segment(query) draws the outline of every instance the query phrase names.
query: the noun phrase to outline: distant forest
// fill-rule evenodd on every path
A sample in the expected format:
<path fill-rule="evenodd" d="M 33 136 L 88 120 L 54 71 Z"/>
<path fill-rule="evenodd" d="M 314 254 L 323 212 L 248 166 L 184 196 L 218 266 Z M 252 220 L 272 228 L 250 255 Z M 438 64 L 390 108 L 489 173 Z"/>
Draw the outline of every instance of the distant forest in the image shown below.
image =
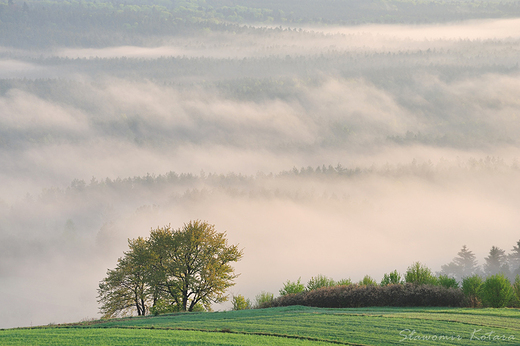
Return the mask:
<path fill-rule="evenodd" d="M 394 24 L 399 23 L 414 24 L 437 23 L 472 19 L 495 18 L 511 18 L 520 15 L 520 1 L 475 1 L 455 0 L 451 1 L 379 0 L 297 0 L 275 1 L 247 0 L 162 0 L 151 3 L 144 1 L 39 1 L 5 0 L 0 5 L 0 45 L 23 48 L 66 46 L 89 47 L 104 47 L 112 45 L 152 45 L 163 37 L 215 31 L 242 32 L 254 32 L 260 29 L 242 24 L 260 24 L 292 26 L 313 25 L 352 25 L 372 23 Z"/>

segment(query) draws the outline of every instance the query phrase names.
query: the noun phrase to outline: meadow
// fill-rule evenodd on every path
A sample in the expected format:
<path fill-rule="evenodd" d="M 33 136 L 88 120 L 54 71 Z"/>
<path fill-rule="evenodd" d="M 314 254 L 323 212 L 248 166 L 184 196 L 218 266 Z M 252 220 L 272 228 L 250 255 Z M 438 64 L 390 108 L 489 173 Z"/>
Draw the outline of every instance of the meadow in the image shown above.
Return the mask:
<path fill-rule="evenodd" d="M 438 345 L 518 345 L 520 337 L 520 311 L 516 309 L 423 308 L 364 308 L 330 309 L 296 306 L 288 307 L 234 311 L 168 314 L 164 315 L 89 321 L 72 324 L 52 325 L 30 328 L 0 330 L 0 345 L 157 345 L 161 344 L 204 345 L 319 345 L 331 344 L 354 345 L 399 345 L 403 344 Z"/>

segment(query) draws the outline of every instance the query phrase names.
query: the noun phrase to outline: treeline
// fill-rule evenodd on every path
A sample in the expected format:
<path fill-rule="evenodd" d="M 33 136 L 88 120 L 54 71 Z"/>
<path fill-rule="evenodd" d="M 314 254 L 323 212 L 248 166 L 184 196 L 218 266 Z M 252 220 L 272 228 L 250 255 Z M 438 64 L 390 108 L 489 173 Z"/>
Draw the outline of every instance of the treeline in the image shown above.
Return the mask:
<path fill-rule="evenodd" d="M 455 164 L 443 160 L 435 164 L 431 161 L 419 162 L 414 159 L 408 164 L 391 165 L 387 164 L 379 166 L 374 165 L 366 167 L 348 167 L 340 164 L 302 167 L 275 173 L 271 172 L 267 173 L 259 172 L 255 175 L 248 175 L 232 173 L 222 174 L 201 171 L 199 174 L 170 172 L 157 175 L 153 174 L 124 178 L 119 177 L 114 179 L 107 178 L 100 180 L 94 177 L 88 182 L 81 179 L 74 179 L 67 188 L 59 188 L 55 187 L 44 189 L 39 196 L 35 196 L 33 202 L 44 202 L 69 203 L 71 197 L 80 200 L 86 200 L 104 193 L 124 199 L 128 196 L 141 196 L 160 197 L 161 192 L 172 193 L 177 190 L 177 195 L 170 194 L 170 198 L 189 198 L 196 195 L 200 198 L 210 197 L 214 190 L 232 195 L 241 195 L 245 197 L 258 197 L 262 196 L 277 197 L 284 197 L 284 191 L 273 185 L 274 189 L 270 191 L 265 185 L 267 181 L 284 183 L 289 179 L 316 179 L 334 181 L 344 180 L 372 176 L 378 176 L 399 179 L 403 177 L 422 177 L 429 180 L 438 177 L 454 175 L 463 176 L 469 173 L 486 172 L 498 173 L 503 172 L 516 174 L 520 169 L 520 162 L 508 163 L 497 157 L 487 157 L 479 159 L 472 158 L 466 161 L 460 161 Z M 446 273 L 455 275 L 460 279 L 459 271 L 464 275 L 479 273 L 474 254 L 464 247 L 454 260 L 455 264 L 450 264 L 445 266 Z M 497 260 L 501 263 L 500 267 L 508 257 L 503 254 L 503 250 L 496 251 L 492 249 L 490 253 L 489 268 L 496 268 L 492 264 Z M 511 268 L 515 269 L 518 265 L 511 263 Z"/>
<path fill-rule="evenodd" d="M 520 275 L 520 241 L 515 245 L 507 255 L 506 251 L 496 246 L 492 246 L 482 266 L 479 266 L 475 255 L 464 245 L 455 258 L 449 263 L 441 267 L 441 274 L 448 275 L 453 277 L 460 282 L 465 278 L 475 275 L 486 277 L 492 276 L 498 274 L 503 274 L 511 280 L 514 280 L 516 276 Z"/>
<path fill-rule="evenodd" d="M 227 23 L 216 23 L 209 21 L 200 22 L 189 9 L 181 8 L 177 11 L 172 12 L 159 5 L 144 6 L 126 5 L 121 4 L 115 5 L 109 2 L 100 3 L 74 2 L 26 2 L 19 4 L 10 1 L 10 4 L 0 4 L 0 30 L 3 34 L 0 38 L 0 45 L 24 48 L 43 48 L 57 46 L 100 47 L 115 45 L 148 45 L 153 42 L 153 36 L 173 36 L 200 32 L 205 28 L 216 31 L 226 30 Z M 236 25 L 232 26 L 238 30 L 241 29 Z"/>
<path fill-rule="evenodd" d="M 246 0 L 241 1 L 231 0 L 206 0 L 208 5 L 214 7 L 216 12 L 224 14 L 226 19 L 233 21 L 247 21 L 285 23 L 353 24 L 372 23 L 426 23 L 450 21 L 464 19 L 487 18 L 501 16 L 513 16 L 515 12 L 520 14 L 517 1 L 502 1 L 498 2 L 482 1 L 451 1 L 447 2 L 406 0 L 402 1 L 392 1 L 330 0 L 321 1 L 309 0 L 286 0 L 282 1 Z"/>
<path fill-rule="evenodd" d="M 309 24 L 347 24 L 380 23 L 429 23 L 481 18 L 497 18 L 520 16 L 520 1 L 495 2 L 481 1 L 476 2 L 458 1 L 443 2 L 429 1 L 392 1 L 388 2 L 352 0 L 333 1 L 319 1 L 309 0 L 295 2 L 291 0 L 266 2 L 254 0 L 237 2 L 224 0 L 204 1 L 175 1 L 150 4 L 115 1 L 93 2 L 67 2 L 10 0 L 0 4 L 0 45 L 26 48 L 64 46 L 100 47 L 112 45 L 148 45 L 154 41 L 150 38 L 208 31 L 245 31 L 244 27 L 235 24 L 242 23 L 292 24 L 296 25 Z"/>
<path fill-rule="evenodd" d="M 204 86 L 203 81 L 209 85 L 234 81 L 230 85 L 252 87 L 251 83 L 280 82 L 288 82 L 297 78 L 299 84 L 318 79 L 323 73 L 343 78 L 355 78 L 362 77 L 382 87 L 391 83 L 393 87 L 413 82 L 413 75 L 422 72 L 428 72 L 449 80 L 478 76 L 484 73 L 515 73 L 518 69 L 517 52 L 509 41 L 446 41 L 447 48 L 421 50 L 410 47 L 397 51 L 375 51 L 368 49 L 348 48 L 348 44 L 357 45 L 362 38 L 350 40 L 342 35 L 334 36 L 317 33 L 304 33 L 289 29 L 281 30 L 275 35 L 274 40 L 281 40 L 280 47 L 267 47 L 259 43 L 244 53 L 239 52 L 241 40 L 248 41 L 262 40 L 262 36 L 268 36 L 271 29 L 250 35 L 235 36 L 237 46 L 231 47 L 236 53 L 231 52 L 229 57 L 216 58 L 211 55 L 226 50 L 226 43 L 211 43 L 209 39 L 200 38 L 199 45 L 185 47 L 194 51 L 198 56 L 192 57 L 173 52 L 168 56 L 140 58 L 136 57 L 99 57 L 93 56 L 77 58 L 71 57 L 28 57 L 18 52 L 0 52 L 5 59 L 15 59 L 43 68 L 59 68 L 66 77 L 66 72 L 87 74 L 94 76 L 110 76 L 134 80 L 148 79 L 161 83 L 180 85 L 190 82 Z M 306 47 L 306 41 L 325 39 L 332 43 L 337 36 L 340 47 Z M 295 40 L 294 47 L 283 47 L 287 43 Z M 373 40 L 373 36 L 366 36 L 367 41 Z M 262 56 L 255 56 L 259 50 Z M 128 55 L 133 52 L 129 48 Z"/>
<path fill-rule="evenodd" d="M 295 305 L 334 308 L 343 308 L 381 306 L 397 306 L 402 307 L 415 306 L 488 307 L 520 307 L 520 241 L 518 241 L 512 252 L 508 257 L 515 269 L 511 271 L 503 265 L 494 271 L 494 259 L 490 258 L 496 247 L 491 248 L 490 255 L 486 260 L 487 273 L 477 274 L 467 271 L 468 275 L 457 279 L 442 272 L 435 276 L 430 269 L 419 262 L 413 263 L 402 276 L 397 270 L 390 273 L 385 274 L 379 283 L 368 275 L 355 284 L 349 279 L 344 279 L 337 281 L 322 275 L 311 278 L 306 285 L 301 282 L 301 278 L 294 282 L 289 280 L 283 284 L 278 297 L 274 299 L 274 294 L 267 292 L 262 292 L 255 297 L 255 303 L 241 295 L 232 296 L 233 310 L 239 310 L 253 308 L 262 308 Z M 468 254 L 466 247 L 463 247 L 464 254 Z M 513 276 L 512 272 L 518 274 L 512 279 L 508 278 Z M 470 256 L 464 258 L 474 258 Z"/>

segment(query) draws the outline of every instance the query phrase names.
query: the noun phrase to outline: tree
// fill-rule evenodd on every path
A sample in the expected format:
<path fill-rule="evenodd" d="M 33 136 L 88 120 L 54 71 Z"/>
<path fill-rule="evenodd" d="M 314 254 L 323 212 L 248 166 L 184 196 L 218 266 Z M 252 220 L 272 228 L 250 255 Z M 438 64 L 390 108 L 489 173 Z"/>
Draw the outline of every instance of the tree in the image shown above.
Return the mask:
<path fill-rule="evenodd" d="M 241 295 L 237 295 L 236 297 L 234 294 L 232 298 L 233 310 L 242 310 L 251 309 L 252 305 L 249 299 L 247 299 L 243 296 Z"/>
<path fill-rule="evenodd" d="M 491 276 L 500 273 L 508 274 L 509 270 L 506 259 L 505 251 L 495 246 L 491 247 L 488 257 L 485 258 L 484 271 L 487 276 Z"/>
<path fill-rule="evenodd" d="M 258 294 L 255 298 L 255 301 L 254 308 L 264 308 L 271 307 L 274 298 L 274 294 L 273 294 L 269 292 L 262 291 L 262 292 Z"/>
<path fill-rule="evenodd" d="M 234 285 L 233 280 L 237 277 L 230 263 L 241 259 L 243 252 L 235 245 L 228 246 L 225 233 L 218 233 L 213 225 L 197 220 L 184 225 L 182 229 L 174 230 L 169 226 L 152 230 L 150 237 L 150 247 L 153 258 L 152 264 L 155 274 L 153 279 L 154 285 L 160 286 L 163 290 L 182 311 L 192 311 L 199 302 L 209 309 L 211 302 L 222 302 L 228 300 L 224 290 Z"/>
<path fill-rule="evenodd" d="M 361 286 L 368 286 L 372 285 L 373 286 L 377 286 L 377 282 L 371 277 L 369 275 L 365 275 L 363 279 L 359 281 L 358 285 L 359 284 Z"/>
<path fill-rule="evenodd" d="M 213 225 L 197 220 L 184 225 L 181 229 L 174 230 L 169 226 L 152 230 L 148 239 L 140 238 L 129 240 L 130 251 L 124 253 L 124 257 L 119 259 L 116 269 L 107 271 L 107 277 L 100 282 L 98 292 L 99 301 L 102 305 L 100 309 L 107 318 L 136 311 L 138 315 L 144 315 L 151 310 L 155 313 L 174 311 L 193 311 L 205 307 L 208 311 L 212 302 L 222 302 L 226 300 L 225 290 L 233 285 L 233 280 L 237 277 L 230 263 L 241 259 L 243 252 L 235 245 L 228 245 L 225 233 L 218 233 Z"/>
<path fill-rule="evenodd" d="M 381 281 L 380 285 L 382 286 L 386 286 L 392 284 L 402 284 L 401 275 L 397 270 L 394 270 L 394 271 L 388 274 L 384 274 L 383 278 Z"/>
<path fill-rule="evenodd" d="M 448 288 L 457 288 L 460 286 L 459 285 L 456 279 L 452 277 L 450 277 L 446 275 L 440 275 L 438 278 L 438 284 L 441 286 Z"/>
<path fill-rule="evenodd" d="M 428 284 L 437 284 L 437 278 L 432 274 L 430 269 L 419 262 L 414 262 L 410 267 L 409 266 L 405 275 L 405 282 L 419 285 Z"/>
<path fill-rule="evenodd" d="M 478 268 L 477 263 L 476 256 L 464 245 L 452 262 L 445 265 L 441 266 L 441 274 L 454 276 L 458 280 L 456 281 L 461 281 L 464 277 L 468 277 L 474 274 Z"/>
<path fill-rule="evenodd" d="M 340 279 L 340 280 L 335 282 L 335 286 L 347 286 L 352 285 L 352 282 L 350 278 L 346 278 L 348 279 Z"/>
<path fill-rule="evenodd" d="M 481 292 L 480 288 L 481 288 L 483 282 L 480 276 L 475 274 L 475 275 L 468 277 L 463 278 L 462 283 L 462 289 L 464 294 L 467 298 L 470 306 L 475 307 L 479 306 L 481 302 L 481 298 L 480 294 Z"/>
<path fill-rule="evenodd" d="M 301 276 L 296 282 L 292 282 L 289 280 L 283 284 L 283 288 L 279 290 L 279 294 L 282 296 L 288 295 L 289 294 L 300 293 L 305 291 L 305 287 L 301 282 Z"/>
<path fill-rule="evenodd" d="M 306 286 L 306 290 L 309 291 L 315 290 L 322 287 L 331 287 L 336 285 L 334 280 L 325 276 L 320 274 L 321 275 L 319 275 L 315 277 L 311 277 Z"/>
<path fill-rule="evenodd" d="M 146 241 L 142 238 L 138 238 L 134 240 L 129 240 L 130 251 L 126 252 L 124 257 L 118 259 L 118 264 L 115 269 L 107 271 L 107 277 L 100 282 L 98 290 L 98 302 L 102 304 L 100 309 L 105 318 L 109 318 L 129 314 L 136 310 L 138 316 L 146 315 L 149 305 L 154 302 L 148 282 L 148 254 Z"/>
<path fill-rule="evenodd" d="M 514 281 L 513 286 L 513 290 L 515 295 L 517 307 L 520 307 L 520 275 L 517 274 Z"/>
<path fill-rule="evenodd" d="M 509 267 L 513 275 L 520 275 L 520 239 L 518 242 L 517 240 L 517 245 L 513 247 L 512 251 L 508 256 Z"/>
<path fill-rule="evenodd" d="M 503 274 L 497 274 L 489 277 L 485 280 L 481 287 L 481 294 L 483 302 L 486 306 L 490 306 L 495 308 L 499 308 L 504 307 L 509 304 L 511 300 L 514 296 L 514 291 L 508 278 Z"/>

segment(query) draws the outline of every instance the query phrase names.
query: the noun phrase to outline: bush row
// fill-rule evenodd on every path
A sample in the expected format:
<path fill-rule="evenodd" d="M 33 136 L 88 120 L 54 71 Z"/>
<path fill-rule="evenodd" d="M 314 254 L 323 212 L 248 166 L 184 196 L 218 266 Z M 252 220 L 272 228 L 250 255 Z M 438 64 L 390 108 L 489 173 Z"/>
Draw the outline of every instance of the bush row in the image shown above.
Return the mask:
<path fill-rule="evenodd" d="M 384 286 L 366 285 L 360 285 L 356 284 L 343 286 L 325 287 L 314 290 L 284 295 L 263 303 L 258 307 L 262 308 L 295 305 L 331 308 L 345 308 L 379 306 L 413 307 L 414 306 L 440 306 L 459 307 L 467 305 L 464 293 L 459 289 L 433 285 L 416 285 L 408 283 L 406 284 L 392 284 Z"/>

